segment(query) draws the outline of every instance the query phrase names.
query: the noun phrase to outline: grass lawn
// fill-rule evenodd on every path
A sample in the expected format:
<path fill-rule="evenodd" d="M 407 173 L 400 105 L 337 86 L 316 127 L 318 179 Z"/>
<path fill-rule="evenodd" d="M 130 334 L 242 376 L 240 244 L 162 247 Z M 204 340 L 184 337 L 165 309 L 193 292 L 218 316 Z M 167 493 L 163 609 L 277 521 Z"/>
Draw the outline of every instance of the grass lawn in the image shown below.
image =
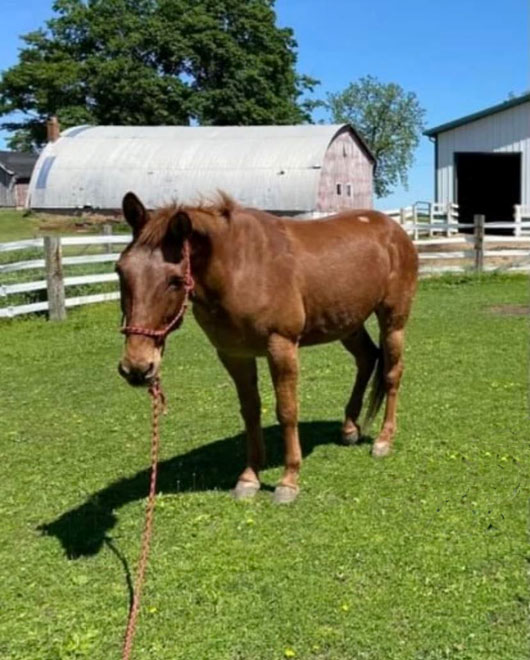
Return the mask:
<path fill-rule="evenodd" d="M 4 209 L 0 209 L 0 242 L 6 242 L 19 240 L 36 237 L 40 235 L 39 228 L 39 221 L 36 215 L 30 214 L 26 214 L 22 211 Z"/>
<path fill-rule="evenodd" d="M 234 502 L 228 492 L 242 466 L 241 424 L 233 388 L 191 316 L 169 342 L 163 373 L 170 410 L 162 425 L 162 459 L 153 543 L 133 657 L 141 660 L 273 660 L 292 657 L 307 660 L 435 660 L 442 659 L 525 660 L 529 652 L 528 533 L 529 471 L 528 352 L 528 316 L 491 313 L 490 306 L 529 304 L 527 279 L 513 276 L 422 281 L 409 330 L 395 454 L 382 462 L 370 458 L 368 442 L 351 449 L 337 445 L 342 411 L 352 383 L 352 362 L 339 344 L 302 351 L 301 434 L 305 452 L 301 496 L 292 507 L 275 507 L 265 489 L 250 503 Z M 1 401 L 0 564 L 0 657 L 4 660 L 86 658 L 101 660 L 119 657 L 129 598 L 129 571 L 135 572 L 148 487 L 149 443 L 149 402 L 146 393 L 127 387 L 115 371 L 122 344 L 117 304 L 75 309 L 63 325 L 36 318 L 4 322 L 0 326 Z M 281 449 L 269 377 L 261 363 L 263 419 L 270 455 L 263 482 L 272 487 L 281 472 Z"/>
<path fill-rule="evenodd" d="M 85 217 L 72 217 L 56 215 L 28 213 L 24 211 L 4 208 L 0 210 L 0 242 L 14 241 L 41 236 L 49 233 L 72 235 L 79 231 L 101 233 L 104 220 L 101 216 Z M 130 230 L 124 222 L 118 223 L 112 221 L 113 233 L 129 232 Z"/>

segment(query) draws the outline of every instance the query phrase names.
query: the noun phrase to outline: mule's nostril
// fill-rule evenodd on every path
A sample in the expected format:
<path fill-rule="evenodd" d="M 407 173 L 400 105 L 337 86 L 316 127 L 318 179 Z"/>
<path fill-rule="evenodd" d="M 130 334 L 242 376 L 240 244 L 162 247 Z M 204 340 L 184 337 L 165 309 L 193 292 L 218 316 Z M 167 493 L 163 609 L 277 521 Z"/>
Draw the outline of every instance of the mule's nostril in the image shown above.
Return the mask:
<path fill-rule="evenodd" d="M 151 379 L 156 375 L 156 366 L 154 362 L 150 362 L 146 363 L 142 362 L 137 363 L 131 362 L 126 358 L 118 364 L 118 370 L 121 376 L 126 379 L 129 384 L 139 386 L 148 384 Z"/>
<path fill-rule="evenodd" d="M 154 374 L 155 370 L 155 366 L 153 362 L 150 362 L 148 366 L 147 370 L 145 373 L 145 377 L 148 378 L 152 377 Z"/>

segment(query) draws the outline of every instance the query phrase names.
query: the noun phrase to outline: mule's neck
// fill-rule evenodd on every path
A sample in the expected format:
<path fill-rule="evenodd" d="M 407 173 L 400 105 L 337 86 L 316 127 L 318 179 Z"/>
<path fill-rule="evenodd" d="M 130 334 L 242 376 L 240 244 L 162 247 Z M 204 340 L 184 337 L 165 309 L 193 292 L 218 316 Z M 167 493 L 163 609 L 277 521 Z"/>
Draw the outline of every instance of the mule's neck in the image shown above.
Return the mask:
<path fill-rule="evenodd" d="M 191 270 L 195 285 L 192 301 L 197 302 L 206 302 L 211 298 L 219 297 L 222 278 L 219 269 L 219 254 L 227 243 L 228 234 L 230 230 L 229 220 L 223 216 L 204 211 L 194 209 L 188 211 L 192 227 L 192 232 L 189 240 L 191 249 Z"/>

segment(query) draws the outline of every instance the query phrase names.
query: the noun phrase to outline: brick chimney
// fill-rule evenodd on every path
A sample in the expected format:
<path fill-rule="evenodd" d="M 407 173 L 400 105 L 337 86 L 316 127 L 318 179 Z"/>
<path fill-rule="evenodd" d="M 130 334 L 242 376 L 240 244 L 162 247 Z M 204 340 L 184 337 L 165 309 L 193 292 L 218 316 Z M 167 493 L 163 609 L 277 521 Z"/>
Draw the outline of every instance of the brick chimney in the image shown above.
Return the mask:
<path fill-rule="evenodd" d="M 54 142 L 58 140 L 60 136 L 60 126 L 57 117 L 54 115 L 49 118 L 46 122 L 47 134 L 47 142 Z"/>

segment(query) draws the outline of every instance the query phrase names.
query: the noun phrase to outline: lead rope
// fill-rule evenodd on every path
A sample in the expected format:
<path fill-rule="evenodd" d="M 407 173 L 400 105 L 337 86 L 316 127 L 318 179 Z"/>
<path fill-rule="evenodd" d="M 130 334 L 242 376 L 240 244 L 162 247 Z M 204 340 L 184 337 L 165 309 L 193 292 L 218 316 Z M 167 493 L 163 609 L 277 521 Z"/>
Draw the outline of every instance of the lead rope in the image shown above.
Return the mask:
<path fill-rule="evenodd" d="M 156 483 L 158 463 L 159 435 L 159 417 L 161 412 L 165 410 L 165 397 L 158 378 L 150 384 L 148 391 L 151 397 L 152 407 L 151 477 L 149 495 L 146 509 L 144 529 L 142 537 L 141 551 L 134 591 L 125 634 L 122 653 L 122 660 L 129 660 L 139 611 L 141 594 L 149 551 L 156 494 Z M 163 345 L 168 334 L 175 329 L 185 314 L 190 296 L 194 288 L 194 281 L 191 272 L 191 251 L 189 241 L 185 240 L 183 247 L 183 257 L 186 262 L 184 282 L 184 300 L 180 309 L 172 320 L 163 329 L 159 330 L 137 326 L 125 325 L 121 328 L 121 332 L 126 335 L 136 334 L 153 338 L 157 344 Z"/>
<path fill-rule="evenodd" d="M 159 381 L 157 378 L 149 387 L 148 393 L 151 397 L 152 409 L 151 469 L 150 486 L 141 545 L 141 552 L 137 572 L 132 601 L 129 612 L 122 653 L 122 660 L 129 660 L 131 653 L 137 618 L 139 612 L 141 595 L 150 546 L 154 511 L 156 498 L 156 485 L 158 465 L 159 439 L 159 417 L 165 406 L 165 397 Z"/>

